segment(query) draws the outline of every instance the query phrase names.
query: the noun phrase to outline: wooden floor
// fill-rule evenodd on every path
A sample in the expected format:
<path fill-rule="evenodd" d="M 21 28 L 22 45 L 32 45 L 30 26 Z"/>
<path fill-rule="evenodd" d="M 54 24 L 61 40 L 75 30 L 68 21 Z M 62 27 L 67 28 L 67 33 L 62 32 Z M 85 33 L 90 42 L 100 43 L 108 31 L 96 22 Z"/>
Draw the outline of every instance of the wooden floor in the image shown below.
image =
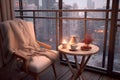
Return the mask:
<path fill-rule="evenodd" d="M 27 76 L 26 78 L 26 74 L 22 72 L 17 71 L 19 70 L 14 69 L 10 69 L 10 67 L 6 67 L 8 68 L 4 68 L 0 69 L 0 80 L 22 80 L 20 79 L 25 80 L 34 80 L 32 76 Z M 58 62 L 56 62 L 56 66 L 57 76 L 57 80 L 69 80 L 70 76 L 72 75 L 68 67 L 64 65 L 62 65 Z M 82 76 L 84 79 L 85 80 L 118 80 L 120 79 L 115 79 L 102 75 L 86 71 L 84 71 L 82 75 Z M 51 67 L 49 68 L 43 72 L 40 76 L 40 80 L 55 80 L 54 75 L 52 71 L 52 68 Z"/>

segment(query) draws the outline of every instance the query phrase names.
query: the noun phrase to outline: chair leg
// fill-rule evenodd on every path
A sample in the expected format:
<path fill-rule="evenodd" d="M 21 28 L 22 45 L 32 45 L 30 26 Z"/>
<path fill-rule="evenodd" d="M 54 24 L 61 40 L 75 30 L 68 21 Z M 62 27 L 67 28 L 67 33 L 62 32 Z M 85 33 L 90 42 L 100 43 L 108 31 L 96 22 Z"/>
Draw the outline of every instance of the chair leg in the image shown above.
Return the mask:
<path fill-rule="evenodd" d="M 55 77 L 55 80 L 57 79 L 57 76 L 54 63 L 53 62 L 52 66 Z"/>
<path fill-rule="evenodd" d="M 40 80 L 38 75 L 34 76 L 34 79 L 36 80 Z"/>

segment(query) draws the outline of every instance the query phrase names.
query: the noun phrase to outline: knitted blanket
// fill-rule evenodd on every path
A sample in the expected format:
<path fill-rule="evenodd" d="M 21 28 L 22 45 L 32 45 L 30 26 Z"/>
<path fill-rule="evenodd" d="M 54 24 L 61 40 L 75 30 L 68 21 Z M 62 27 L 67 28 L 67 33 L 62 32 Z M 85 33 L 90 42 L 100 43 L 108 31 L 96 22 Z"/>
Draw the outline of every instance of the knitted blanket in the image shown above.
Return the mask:
<path fill-rule="evenodd" d="M 49 50 L 41 48 L 40 49 L 40 45 L 37 42 L 35 36 L 34 29 L 33 25 L 29 25 L 30 23 L 26 21 L 19 19 L 14 19 L 16 20 L 11 20 L 3 22 L 3 24 L 1 28 L 2 28 L 2 34 L 4 37 L 4 41 L 2 45 L 3 45 L 5 49 L 3 50 L 6 51 L 2 53 L 5 54 L 11 54 L 7 51 L 14 52 L 22 52 L 25 56 L 26 54 L 26 56 L 39 54 L 41 56 L 45 56 L 49 58 L 50 60 L 54 60 L 57 55 L 53 52 Z M 3 58 L 6 59 L 8 58 Z"/>

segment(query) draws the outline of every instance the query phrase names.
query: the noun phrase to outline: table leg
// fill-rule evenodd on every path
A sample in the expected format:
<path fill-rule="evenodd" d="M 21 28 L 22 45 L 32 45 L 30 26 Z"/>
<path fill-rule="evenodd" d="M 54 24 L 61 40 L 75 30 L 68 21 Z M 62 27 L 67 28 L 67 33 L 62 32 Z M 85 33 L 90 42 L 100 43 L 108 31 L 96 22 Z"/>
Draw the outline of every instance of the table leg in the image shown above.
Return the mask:
<path fill-rule="evenodd" d="M 76 54 L 75 56 L 74 54 L 75 63 L 78 71 L 80 69 L 79 64 L 77 58 Z M 79 76 L 79 80 L 82 80 L 80 78 Z"/>
<path fill-rule="evenodd" d="M 76 54 L 75 56 L 74 54 L 75 63 L 78 70 L 79 68 L 79 64 L 77 58 Z"/>
<path fill-rule="evenodd" d="M 81 75 L 84 70 L 85 67 L 91 56 L 91 55 L 87 56 L 83 56 L 82 59 L 80 66 L 80 68 L 78 72 L 76 78 L 75 76 L 75 80 Z"/>
<path fill-rule="evenodd" d="M 85 67 L 91 56 L 92 55 L 86 56 L 82 56 L 82 60 L 80 66 L 77 60 L 77 56 L 74 56 L 75 62 L 75 63 L 77 67 L 78 72 L 76 73 L 73 68 L 69 61 L 69 59 L 68 59 L 66 54 L 63 54 L 66 60 L 71 71 L 73 75 L 72 76 L 70 80 L 77 80 L 78 76 L 80 80 L 84 80 L 83 79 L 81 76 L 82 72 L 83 72 Z"/>
<path fill-rule="evenodd" d="M 63 54 L 65 58 L 70 69 L 74 76 L 75 74 L 75 72 L 72 66 L 69 61 L 69 60 L 66 55 L 67 54 Z"/>

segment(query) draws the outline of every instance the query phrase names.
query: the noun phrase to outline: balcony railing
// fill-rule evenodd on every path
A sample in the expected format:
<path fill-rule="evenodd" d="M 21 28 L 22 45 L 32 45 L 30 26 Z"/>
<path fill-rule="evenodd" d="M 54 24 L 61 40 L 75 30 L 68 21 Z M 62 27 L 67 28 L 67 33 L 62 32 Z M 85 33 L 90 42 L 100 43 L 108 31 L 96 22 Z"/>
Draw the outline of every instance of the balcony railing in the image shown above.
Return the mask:
<path fill-rule="evenodd" d="M 16 18 L 28 19 L 32 19 L 33 22 L 35 27 L 40 27 L 36 21 L 37 20 L 42 19 L 43 21 L 43 23 L 45 19 L 46 21 L 51 23 L 50 24 L 50 30 L 55 30 L 55 31 L 53 34 L 51 31 L 47 31 L 50 33 L 48 33 L 49 35 L 45 37 L 51 37 L 48 40 L 44 39 L 42 40 L 50 43 L 51 41 L 51 45 L 53 45 L 55 50 L 56 48 L 57 50 L 57 46 L 61 43 L 62 39 L 68 36 L 67 40 L 70 36 L 70 33 L 65 32 L 70 30 L 66 30 L 72 25 L 66 24 L 71 22 L 76 21 L 75 24 L 78 20 L 80 24 L 79 25 L 83 24 L 82 25 L 83 27 L 82 34 L 80 33 L 81 35 L 85 35 L 83 34 L 87 33 L 88 27 L 89 26 L 91 25 L 89 21 L 93 21 L 91 22 L 95 24 L 91 26 L 95 26 L 94 28 L 95 30 L 93 32 L 95 37 L 95 41 L 93 43 L 98 45 L 101 49 L 100 49 L 101 51 L 99 52 L 100 54 L 93 57 L 92 58 L 89 64 L 90 65 L 95 69 L 99 70 L 106 71 L 107 65 L 108 52 L 109 40 L 108 41 L 109 31 L 110 27 L 111 15 L 112 10 L 107 10 L 103 9 L 97 10 L 83 10 L 85 9 L 81 10 L 15 10 L 16 16 Z M 100 17 L 92 17 L 88 15 L 91 13 L 92 13 L 92 15 L 99 13 L 103 13 L 104 16 Z M 81 13 L 83 14 L 81 18 L 81 16 L 75 17 L 70 15 L 68 16 L 69 13 Z M 92 63 L 95 63 L 91 61 L 97 60 L 98 56 L 100 59 L 97 61 L 101 61 L 99 62 L 95 61 L 97 62 L 94 64 Z M 103 25 L 101 26 L 96 26 L 98 25 L 94 23 L 100 23 Z M 61 55 L 60 59 L 64 61 L 62 55 Z M 26 13 L 31 13 L 28 15 L 24 13 Z M 46 27 L 49 25 L 44 25 L 44 27 Z M 71 56 L 68 58 L 70 58 L 72 62 L 72 60 Z M 119 21 L 120 21 L 119 17 L 118 20 Z M 67 28 L 65 31 L 66 26 Z M 43 28 L 42 26 L 41 30 Z M 54 29 L 52 28 L 55 27 Z M 47 33 L 43 34 L 44 35 Z M 117 66 L 116 68 L 118 69 Z M 42 34 L 41 32 L 40 34 Z M 120 10 L 119 11 L 120 13 Z M 37 33 L 37 30 L 36 31 Z M 56 37 L 53 37 L 54 36 Z M 98 67 L 100 68 L 97 68 Z"/>

